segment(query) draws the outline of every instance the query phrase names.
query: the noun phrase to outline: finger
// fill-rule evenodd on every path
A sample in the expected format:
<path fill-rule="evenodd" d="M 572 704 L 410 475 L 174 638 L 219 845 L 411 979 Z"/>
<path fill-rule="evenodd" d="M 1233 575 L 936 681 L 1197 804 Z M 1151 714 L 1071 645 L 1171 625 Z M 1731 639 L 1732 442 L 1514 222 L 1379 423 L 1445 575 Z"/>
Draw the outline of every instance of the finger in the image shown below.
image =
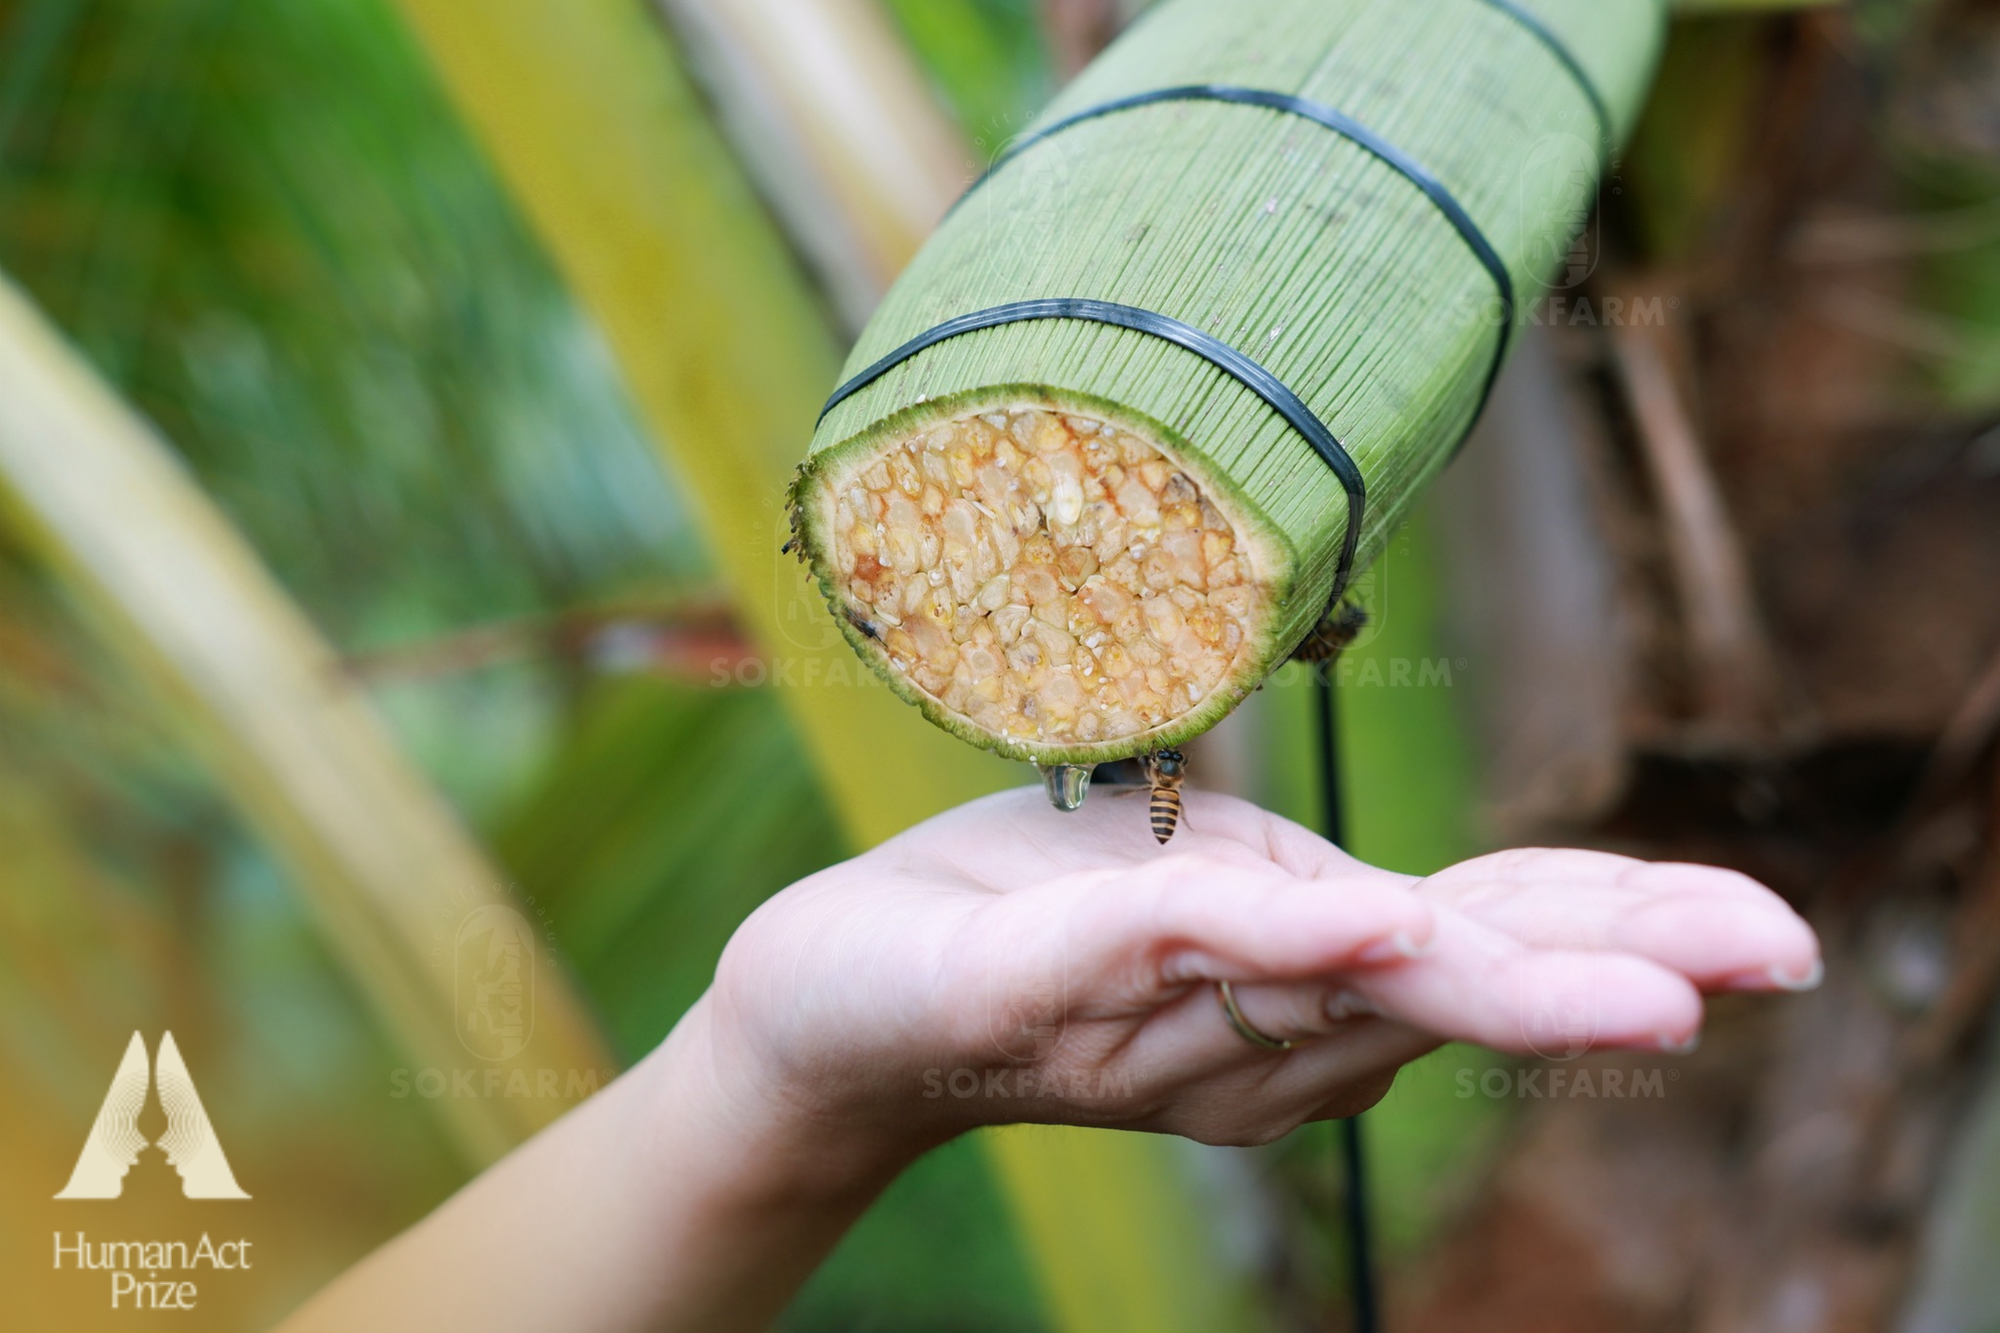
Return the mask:
<path fill-rule="evenodd" d="M 1738 872 L 1696 865 L 1656 864 L 1594 851 L 1521 849 L 1464 862 L 1422 882 L 1417 891 L 1427 898 L 1449 902 L 1467 915 L 1530 944 L 1584 950 L 1614 950 L 1648 958 L 1710 989 L 1808 989 L 1819 980 L 1819 947 L 1811 928 L 1775 893 Z"/>
<path fill-rule="evenodd" d="M 1386 1018 L 1361 1017 L 1350 1020 L 1330 1038 L 1300 1046 L 1287 1053 L 1281 1065 L 1264 1084 L 1268 1094 L 1303 1111 L 1322 1106 L 1353 1084 L 1378 1079 L 1443 1044 L 1435 1035 Z"/>
<path fill-rule="evenodd" d="M 1361 989 L 1342 978 L 1336 980 L 1277 984 L 1232 984 L 1230 994 L 1243 1021 L 1254 1032 L 1277 1041 L 1304 1042 L 1348 1029 L 1357 1019 L 1381 1017 L 1379 1008 Z M 1213 988 L 1226 1017 L 1219 986 Z"/>
<path fill-rule="evenodd" d="M 1712 990 L 1810 990 L 1821 977 L 1818 944 L 1810 928 L 1779 896 L 1741 873 L 1697 865 L 1652 863 L 1588 850 L 1518 849 L 1462 863 L 1422 882 L 1419 889 L 1529 943 L 1588 950 L 1617 950 L 1652 959 Z M 1253 808 L 1218 810 L 1214 821 L 1245 845 L 1261 840 L 1269 860 L 1296 875 L 1346 881 L 1359 874 L 1380 878 L 1375 882 L 1417 884 L 1416 879 L 1369 867 L 1302 826 Z"/>
<path fill-rule="evenodd" d="M 1334 885 L 1300 880 L 1273 870 L 1253 870 L 1193 854 L 1176 854 L 1130 871 L 1093 872 L 1011 895 L 990 905 L 990 916 L 1043 919 L 1062 936 L 1041 946 L 1061 948 L 1078 995 L 1091 995 L 1101 981 L 1105 997 L 1153 1004 L 1194 982 L 1225 978 L 1249 981 L 1323 977 L 1343 968 L 1417 956 L 1427 948 L 1434 932 L 1433 908 L 1405 889 L 1368 883 Z"/>
<path fill-rule="evenodd" d="M 1149 1069 L 1171 1070 L 1180 1079 L 1203 1076 L 1276 1054 L 1274 1047 L 1254 1040 L 1251 1034 L 1271 1043 L 1291 1043 L 1296 1047 L 1328 1038 L 1345 1037 L 1380 1018 L 1378 1007 L 1355 987 L 1343 981 L 1232 985 L 1230 993 L 1248 1035 L 1233 1022 L 1219 982 L 1202 984 L 1159 1011 L 1130 1045 L 1131 1053 Z"/>
<path fill-rule="evenodd" d="M 1448 909 L 1437 909 L 1431 945 L 1419 958 L 1387 964 L 1352 964 L 1297 983 L 1277 985 L 1223 967 L 1205 979 L 1230 979 L 1245 1021 L 1255 1031 L 1270 1038 L 1311 1044 L 1317 1039 L 1339 1040 L 1343 1020 L 1364 1009 L 1426 1031 L 1435 1038 L 1465 1040 L 1519 1054 L 1571 1056 L 1592 1048 L 1685 1051 L 1699 1032 L 1702 1010 L 1699 994 L 1685 978 L 1644 958 L 1608 952 L 1536 949 Z M 1231 1025 L 1213 984 L 1206 983 L 1161 1006 L 1132 1039 L 1127 1051 L 1143 1068 L 1164 1078 L 1198 1079 L 1280 1057 L 1251 1043 Z"/>
<path fill-rule="evenodd" d="M 1466 1040 L 1517 1054 L 1571 1056 L 1592 1048 L 1686 1051 L 1699 1032 L 1702 1010 L 1699 994 L 1685 978 L 1646 959 L 1615 953 L 1536 949 L 1451 912 L 1440 911 L 1431 949 L 1419 959 L 1390 965 L 1358 966 L 1309 984 L 1231 986 L 1244 1020 L 1260 1034 L 1307 1049 L 1319 1039 L 1337 1040 L 1356 1016 L 1373 1013 L 1425 1031 L 1434 1039 Z M 1212 984 L 1161 1011 L 1134 1042 L 1152 1064 L 1172 1065 L 1194 1074 L 1277 1057 L 1235 1032 Z"/>
<path fill-rule="evenodd" d="M 1401 965 L 1354 971 L 1349 979 L 1383 1014 L 1450 1039 L 1467 1040 L 1517 1054 L 1576 1054 L 1591 1048 L 1689 1050 L 1701 1024 L 1700 994 L 1684 976 L 1649 959 L 1616 952 L 1537 948 L 1449 909 L 1437 911 L 1433 949 L 1422 958 Z"/>
<path fill-rule="evenodd" d="M 1249 1029 L 1270 1039 L 1295 1043 L 1289 1053 L 1255 1043 L 1231 1022 L 1217 983 L 1200 983 L 1155 1009 L 1147 1021 L 1124 1041 L 1121 1056 L 1149 1087 L 1196 1087 L 1263 1067 L 1259 1079 L 1300 1052 L 1345 1044 L 1357 1033 L 1388 1027 L 1410 1030 L 1379 1018 L 1376 1005 L 1343 977 L 1328 980 L 1231 986 Z"/>
<path fill-rule="evenodd" d="M 1322 1046 L 1305 1047 L 1288 1060 L 1282 1092 L 1307 1108 L 1300 1114 L 1300 1123 L 1349 1118 L 1369 1109 L 1382 1100 L 1403 1068 L 1444 1045 L 1433 1035 L 1389 1020 L 1368 1020 L 1370 1032 L 1356 1034 L 1357 1040 L 1369 1043 L 1365 1051 L 1322 1056 Z"/>
<path fill-rule="evenodd" d="M 1378 1100 L 1402 1065 L 1436 1047 L 1435 1037 L 1382 1019 L 1364 1018 L 1352 1021 L 1340 1032 L 1282 1055 L 1271 1055 L 1237 1043 L 1257 1058 L 1238 1058 L 1233 1065 L 1197 1080 L 1183 1082 L 1160 1115 L 1138 1126 L 1186 1135 L 1207 1143 L 1250 1144 L 1271 1142 L 1310 1118 L 1324 1118 L 1325 1113 L 1353 1114 Z"/>
<path fill-rule="evenodd" d="M 1704 988 L 1737 990 L 1810 989 L 1821 979 L 1819 945 L 1809 926 L 1774 892 L 1739 872 L 1697 865 L 1650 862 L 1590 850 L 1518 849 L 1462 863 L 1421 882 L 1422 894 L 1451 902 L 1472 916 L 1531 943 L 1585 950 L 1617 950 L 1645 957 L 1689 977 Z M 1203 850 L 1218 857 L 1259 856 L 1296 876 L 1347 881 L 1358 875 L 1380 884 L 1418 884 L 1416 879 L 1369 867 L 1304 827 L 1232 798 L 1205 792 L 1188 807 L 1214 841 Z"/>

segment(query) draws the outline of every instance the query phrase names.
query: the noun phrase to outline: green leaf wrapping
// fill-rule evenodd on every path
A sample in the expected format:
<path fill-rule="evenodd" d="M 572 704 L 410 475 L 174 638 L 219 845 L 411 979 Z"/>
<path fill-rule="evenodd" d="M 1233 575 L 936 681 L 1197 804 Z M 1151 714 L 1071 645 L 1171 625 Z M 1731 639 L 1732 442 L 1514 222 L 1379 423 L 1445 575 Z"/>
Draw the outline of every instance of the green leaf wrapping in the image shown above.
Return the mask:
<path fill-rule="evenodd" d="M 1349 511 L 1335 473 L 1262 397 L 1194 353 L 1146 333 L 1071 319 L 981 329 L 925 349 L 836 406 L 820 424 L 793 494 L 801 544 L 856 651 L 933 720 L 976 744 L 1040 762 L 1099 762 L 1168 747 L 1209 728 L 1283 662 L 1326 610 Z M 1459 230 L 1408 176 L 1335 130 L 1277 109 L 1170 100 L 1083 121 L 1026 147 L 963 201 L 896 284 L 849 356 L 848 376 L 941 322 L 1009 302 L 1062 296 L 1114 302 L 1170 316 L 1224 341 L 1280 378 L 1344 444 L 1367 481 L 1357 569 L 1364 567 L 1471 427 L 1504 329 L 1495 281 Z M 1270 603 L 1225 683 L 1188 710 L 1134 736 L 1050 741 L 1000 735 L 945 707 L 893 662 L 846 594 L 846 575 L 829 563 L 831 491 L 881 450 L 972 412 L 1036 405 L 1096 418 L 1150 441 L 1197 482 L 1264 562 Z M 1559 268 L 1574 282 L 1573 243 L 1595 200 L 1604 143 L 1590 92 L 1531 24 L 1495 0 L 1170 0 L 1147 15 L 1052 104 L 1037 125 L 1147 90 L 1204 83 L 1289 93 L 1336 109 L 1416 161 L 1446 188 L 1505 262 L 1524 307 Z M 1595 85 L 1617 141 L 1629 130 L 1656 59 L 1665 18 L 1662 0 L 1520 0 Z"/>

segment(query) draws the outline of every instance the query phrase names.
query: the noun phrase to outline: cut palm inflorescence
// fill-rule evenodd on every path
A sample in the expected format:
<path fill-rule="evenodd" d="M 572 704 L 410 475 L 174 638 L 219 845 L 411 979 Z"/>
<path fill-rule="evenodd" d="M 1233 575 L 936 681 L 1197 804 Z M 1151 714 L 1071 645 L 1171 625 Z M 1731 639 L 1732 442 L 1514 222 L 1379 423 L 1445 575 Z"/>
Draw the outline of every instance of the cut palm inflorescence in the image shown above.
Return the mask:
<path fill-rule="evenodd" d="M 1169 0 L 1089 68 L 961 202 L 896 285 L 861 337 L 792 492 L 794 533 L 850 643 L 894 689 L 938 724 L 976 745 L 1046 765 L 1098 763 L 1174 747 L 1222 719 L 1308 638 L 1466 434 L 1504 355 L 1522 295 L 1570 254 L 1609 150 L 1628 130 L 1656 59 L 1665 14 L 1660 0 L 1256 0 Z"/>

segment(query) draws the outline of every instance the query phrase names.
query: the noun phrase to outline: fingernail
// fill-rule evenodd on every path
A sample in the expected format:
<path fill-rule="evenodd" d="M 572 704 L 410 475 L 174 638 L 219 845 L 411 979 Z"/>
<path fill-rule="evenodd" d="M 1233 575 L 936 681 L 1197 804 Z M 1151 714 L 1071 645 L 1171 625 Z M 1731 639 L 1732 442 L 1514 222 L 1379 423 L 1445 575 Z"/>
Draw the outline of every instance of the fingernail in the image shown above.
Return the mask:
<path fill-rule="evenodd" d="M 1419 958 L 1431 951 L 1432 941 L 1417 942 L 1407 930 L 1397 930 L 1388 937 L 1367 945 L 1356 954 L 1356 961 L 1365 964 L 1377 964 Z"/>
<path fill-rule="evenodd" d="M 1696 1030 L 1688 1034 L 1685 1038 L 1677 1039 L 1668 1034 L 1659 1034 L 1656 1039 L 1659 1049 L 1665 1053 L 1676 1055 L 1687 1055 L 1693 1053 L 1700 1044 L 1700 1031 Z"/>
<path fill-rule="evenodd" d="M 1775 965 L 1769 971 L 1770 980 L 1778 987 L 1789 992 L 1807 992 L 1815 989 L 1822 983 L 1824 976 L 1823 960 L 1816 957 L 1803 974 L 1791 975 Z"/>
<path fill-rule="evenodd" d="M 1824 966 L 1822 960 L 1816 959 L 1800 973 L 1792 974 L 1777 966 L 1734 974 L 1714 984 L 1714 989 L 1736 992 L 1768 992 L 1776 990 L 1798 993 L 1814 990 L 1822 984 L 1824 977 Z"/>

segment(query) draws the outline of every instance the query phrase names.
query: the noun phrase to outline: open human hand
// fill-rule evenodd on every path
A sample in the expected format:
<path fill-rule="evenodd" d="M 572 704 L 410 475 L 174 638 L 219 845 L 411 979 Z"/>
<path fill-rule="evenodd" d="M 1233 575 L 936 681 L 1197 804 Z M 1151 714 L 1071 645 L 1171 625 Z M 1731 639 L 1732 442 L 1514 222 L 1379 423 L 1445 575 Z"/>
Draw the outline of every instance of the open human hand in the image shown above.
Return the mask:
<path fill-rule="evenodd" d="M 1419 880 L 1363 865 L 1305 830 L 1232 798 L 1194 792 L 1170 849 L 1153 843 L 1142 797 L 1101 792 L 1078 814 L 1054 812 L 1038 791 L 1012 791 L 960 807 L 771 898 L 732 937 L 711 988 L 646 1060 L 480 1177 L 418 1227 L 320 1295 L 290 1330 L 546 1329 L 593 1333 L 762 1329 L 887 1182 L 926 1149 L 974 1125 L 1010 1121 L 1062 1122 L 1178 1133 L 1215 1144 L 1265 1142 L 1310 1119 L 1354 1113 L 1379 1098 L 1398 1067 L 1444 1039 L 1460 1038 L 1523 1053 L 1547 1045 L 1683 1050 L 1700 1025 L 1703 990 L 1806 988 L 1818 977 L 1818 946 L 1809 928 L 1770 892 L 1736 873 L 1573 851 L 1506 851 Z M 1218 1002 L 1220 982 L 1230 983 L 1238 1014 Z"/>
<path fill-rule="evenodd" d="M 1399 1066 L 1445 1040 L 1462 1039 L 1517 1053 L 1573 1053 L 1580 1047 L 1687 1051 L 1700 1029 L 1703 991 L 1805 989 L 1818 980 L 1818 945 L 1810 929 L 1775 894 L 1736 872 L 1567 850 L 1516 850 L 1479 858 L 1422 879 L 1368 867 L 1300 827 L 1234 798 L 1191 791 L 1182 830 L 1169 849 L 1157 847 L 1133 798 L 1101 790 L 1081 812 L 1060 814 L 1035 790 L 1012 791 L 964 805 L 775 896 L 747 921 L 728 947 L 707 1001 L 715 1075 L 746 1106 L 780 1103 L 892 1158 L 906 1158 L 970 1126 L 1007 1121 L 1066 1122 L 1178 1133 L 1210 1143 L 1268 1142 L 1306 1121 L 1354 1114 L 1379 1099 Z M 1217 982 L 1230 982 L 1244 1032 L 1221 1004 Z"/>

